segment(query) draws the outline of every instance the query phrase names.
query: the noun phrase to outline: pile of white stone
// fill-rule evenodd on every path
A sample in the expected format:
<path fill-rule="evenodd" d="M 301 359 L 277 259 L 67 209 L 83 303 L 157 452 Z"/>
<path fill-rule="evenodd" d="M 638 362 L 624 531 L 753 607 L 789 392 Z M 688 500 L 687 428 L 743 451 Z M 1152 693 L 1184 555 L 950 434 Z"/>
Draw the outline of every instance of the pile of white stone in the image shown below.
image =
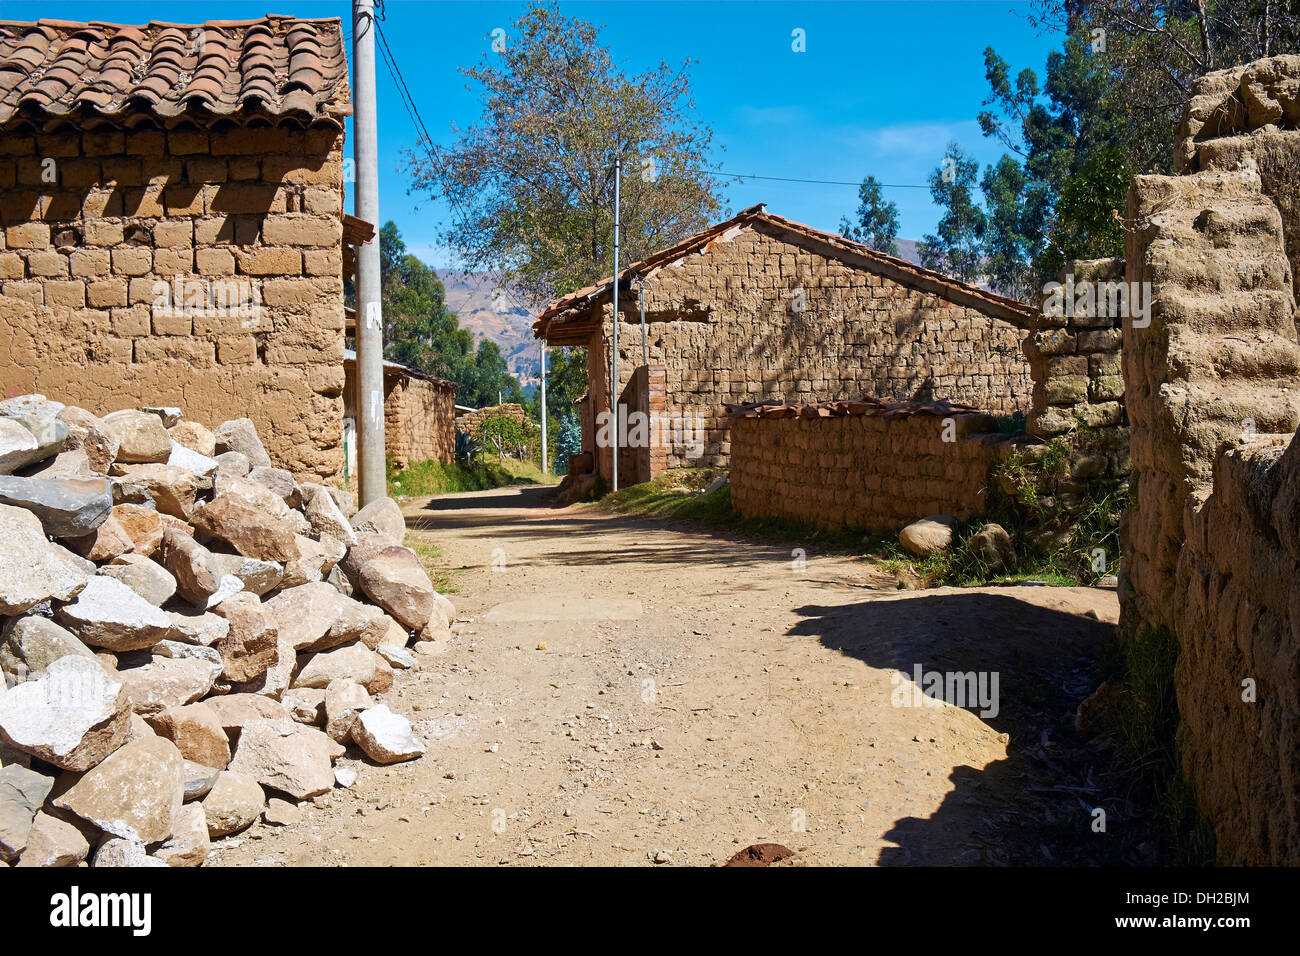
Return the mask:
<path fill-rule="evenodd" d="M 33 394 L 0 402 L 0 799 L 0 866 L 201 865 L 215 839 L 241 831 L 288 800 L 308 800 L 355 781 L 355 772 L 332 764 L 347 752 L 384 764 L 416 758 L 425 750 L 406 719 L 373 699 L 393 686 L 394 670 L 414 666 L 414 642 L 446 638 L 455 609 L 434 588 L 416 553 L 403 546 L 406 525 L 396 502 L 383 498 L 358 511 L 346 491 L 304 482 L 273 466 L 249 419 L 224 422 L 212 431 L 167 407 L 116 411 L 102 417 Z"/>

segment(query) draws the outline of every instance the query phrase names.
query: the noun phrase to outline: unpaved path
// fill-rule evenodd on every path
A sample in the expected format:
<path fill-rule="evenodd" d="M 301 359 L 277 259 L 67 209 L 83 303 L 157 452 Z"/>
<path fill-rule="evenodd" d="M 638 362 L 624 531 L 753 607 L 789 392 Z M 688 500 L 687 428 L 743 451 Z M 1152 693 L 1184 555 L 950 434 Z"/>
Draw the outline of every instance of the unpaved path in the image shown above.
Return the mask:
<path fill-rule="evenodd" d="M 214 863 L 311 865 L 534 864 L 718 864 L 749 844 L 771 840 L 797 850 L 794 862 L 814 864 L 965 864 L 1059 861 L 1078 857 L 1073 844 L 1087 842 L 1088 819 L 1067 782 L 1049 779 L 1063 763 L 1052 749 L 1085 687 L 1078 674 L 1118 612 L 1113 592 L 1083 588 L 1024 587 L 906 592 L 865 562 L 808 551 L 805 567 L 796 566 L 791 551 L 584 508 L 551 510 L 535 487 L 450 496 L 408 503 L 408 524 L 440 547 L 460 586 L 456 635 L 399 678 L 385 702 L 409 716 L 430 750 L 417 762 L 385 768 L 346 758 L 360 773 L 354 787 L 303 805 L 303 821 L 278 830 L 260 823 L 214 854 Z M 927 670 L 998 672 L 1000 714 L 984 719 L 971 709 L 893 706 L 891 676 L 916 664 Z M 1052 793 L 1047 838 L 1032 794 Z"/>

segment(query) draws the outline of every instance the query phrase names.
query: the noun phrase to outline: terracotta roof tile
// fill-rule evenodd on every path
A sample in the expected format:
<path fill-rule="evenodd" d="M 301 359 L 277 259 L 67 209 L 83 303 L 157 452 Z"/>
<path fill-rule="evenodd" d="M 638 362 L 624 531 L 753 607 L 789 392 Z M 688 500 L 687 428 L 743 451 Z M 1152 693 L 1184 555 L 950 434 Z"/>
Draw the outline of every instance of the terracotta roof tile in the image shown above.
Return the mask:
<path fill-rule="evenodd" d="M 69 120 L 134 127 L 149 119 L 171 126 L 181 119 L 201 126 L 219 120 L 291 122 L 307 125 L 323 120 L 339 127 L 350 112 L 350 92 L 341 21 L 335 18 L 307 20 L 270 16 L 251 21 L 212 21 L 197 25 L 151 22 L 142 26 L 45 20 L 34 22 L 0 21 L 0 127 L 26 120 L 43 126 Z"/>

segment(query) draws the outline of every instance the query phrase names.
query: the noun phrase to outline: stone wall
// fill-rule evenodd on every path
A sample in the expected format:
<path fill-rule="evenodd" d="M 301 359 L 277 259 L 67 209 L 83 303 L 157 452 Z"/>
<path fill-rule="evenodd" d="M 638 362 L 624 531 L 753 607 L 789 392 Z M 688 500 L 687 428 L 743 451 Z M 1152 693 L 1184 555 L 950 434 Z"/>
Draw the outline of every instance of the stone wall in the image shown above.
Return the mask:
<path fill-rule="evenodd" d="M 1295 664 L 1300 647 L 1300 588 L 1297 583 L 1297 530 L 1300 526 L 1300 463 L 1294 435 L 1300 423 L 1300 353 L 1295 324 L 1295 197 L 1300 191 L 1300 139 L 1271 125 L 1278 117 L 1265 99 L 1294 119 L 1299 57 L 1286 57 L 1212 75 L 1198 82 L 1176 152 L 1182 176 L 1138 176 L 1128 195 L 1127 280 L 1151 282 L 1154 302 L 1149 328 L 1124 327 L 1123 369 L 1132 439 L 1133 497 L 1123 534 L 1122 627 L 1127 640 L 1143 640 L 1151 628 L 1167 628 L 1176 640 L 1179 654 L 1174 680 L 1180 722 L 1178 741 L 1185 773 L 1216 834 L 1221 863 L 1300 865 L 1300 675 Z M 1290 70 L 1290 87 L 1277 81 L 1282 69 Z"/>
<path fill-rule="evenodd" d="M 507 417 L 518 423 L 522 424 L 526 417 L 523 407 L 516 403 L 507 403 L 499 405 L 480 408 L 457 416 L 454 421 L 455 430 L 476 436 L 483 422 L 489 417 Z"/>
<path fill-rule="evenodd" d="M 838 402 L 840 415 L 816 405 L 738 414 L 734 419 L 730 474 L 732 507 L 744 517 L 788 518 L 823 529 L 853 528 L 874 532 L 895 531 L 926 515 L 947 514 L 962 518 L 983 512 L 992 467 L 999 461 L 1007 441 L 999 434 L 988 434 L 992 421 L 988 415 L 944 411 L 910 403 Z M 945 440 L 945 426 L 950 423 L 949 436 L 956 440 Z"/>
<path fill-rule="evenodd" d="M 7 393 L 44 392 L 101 412 L 144 405 L 179 405 L 187 417 L 209 426 L 245 416 L 255 421 L 274 461 L 302 477 L 333 480 L 342 468 L 343 315 L 341 236 L 343 133 L 331 127 L 296 130 L 286 128 L 36 132 L 8 128 L 0 138 L 0 387 Z M 185 302 L 213 279 L 240 304 L 261 302 L 257 309 L 157 308 L 160 291 L 178 278 Z"/>
<path fill-rule="evenodd" d="M 725 404 L 766 401 L 805 403 L 865 396 L 913 400 L 949 399 L 1002 415 L 1029 409 L 1031 381 L 1020 343 L 1024 333 L 1014 325 L 908 284 L 862 263 L 808 250 L 761 221 L 723 235 L 699 251 L 662 267 L 645 283 L 648 361 L 666 367 L 667 414 L 699 424 L 705 449 L 700 459 L 689 459 L 682 443 L 669 448 L 669 467 L 726 465 L 732 449 Z M 612 344 L 612 308 L 607 300 L 593 306 L 604 318 L 587 342 L 592 400 L 597 411 L 609 409 Z M 643 360 L 639 302 L 635 292 L 620 297 L 619 393 Z"/>

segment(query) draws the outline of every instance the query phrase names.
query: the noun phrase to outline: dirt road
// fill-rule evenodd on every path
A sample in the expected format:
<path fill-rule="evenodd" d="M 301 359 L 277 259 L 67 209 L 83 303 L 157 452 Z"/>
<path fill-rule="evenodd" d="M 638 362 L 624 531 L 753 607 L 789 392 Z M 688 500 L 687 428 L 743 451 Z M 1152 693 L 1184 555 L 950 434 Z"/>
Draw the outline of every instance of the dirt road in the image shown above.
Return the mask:
<path fill-rule="evenodd" d="M 1113 591 L 1023 586 L 969 590 L 897 591 L 894 580 L 857 559 L 809 552 L 801 565 L 789 549 L 750 543 L 584 508 L 549 509 L 539 489 L 508 489 L 407 503 L 409 528 L 436 543 L 456 574 L 460 620 L 451 639 L 401 675 L 385 702 L 409 716 L 429 747 L 424 759 L 388 768 L 345 757 L 360 773 L 356 785 L 302 806 L 303 820 L 282 829 L 258 824 L 213 854 L 222 865 L 620 864 L 714 865 L 751 843 L 773 841 L 798 851 L 791 862 L 813 864 L 984 864 L 1091 860 L 1087 784 L 1077 782 L 1079 742 L 1064 741 L 1075 704 L 1087 691 L 1086 664 L 1118 612 Z M 997 678 L 997 707 L 920 706 L 895 675 L 922 671 L 971 672 Z"/>

